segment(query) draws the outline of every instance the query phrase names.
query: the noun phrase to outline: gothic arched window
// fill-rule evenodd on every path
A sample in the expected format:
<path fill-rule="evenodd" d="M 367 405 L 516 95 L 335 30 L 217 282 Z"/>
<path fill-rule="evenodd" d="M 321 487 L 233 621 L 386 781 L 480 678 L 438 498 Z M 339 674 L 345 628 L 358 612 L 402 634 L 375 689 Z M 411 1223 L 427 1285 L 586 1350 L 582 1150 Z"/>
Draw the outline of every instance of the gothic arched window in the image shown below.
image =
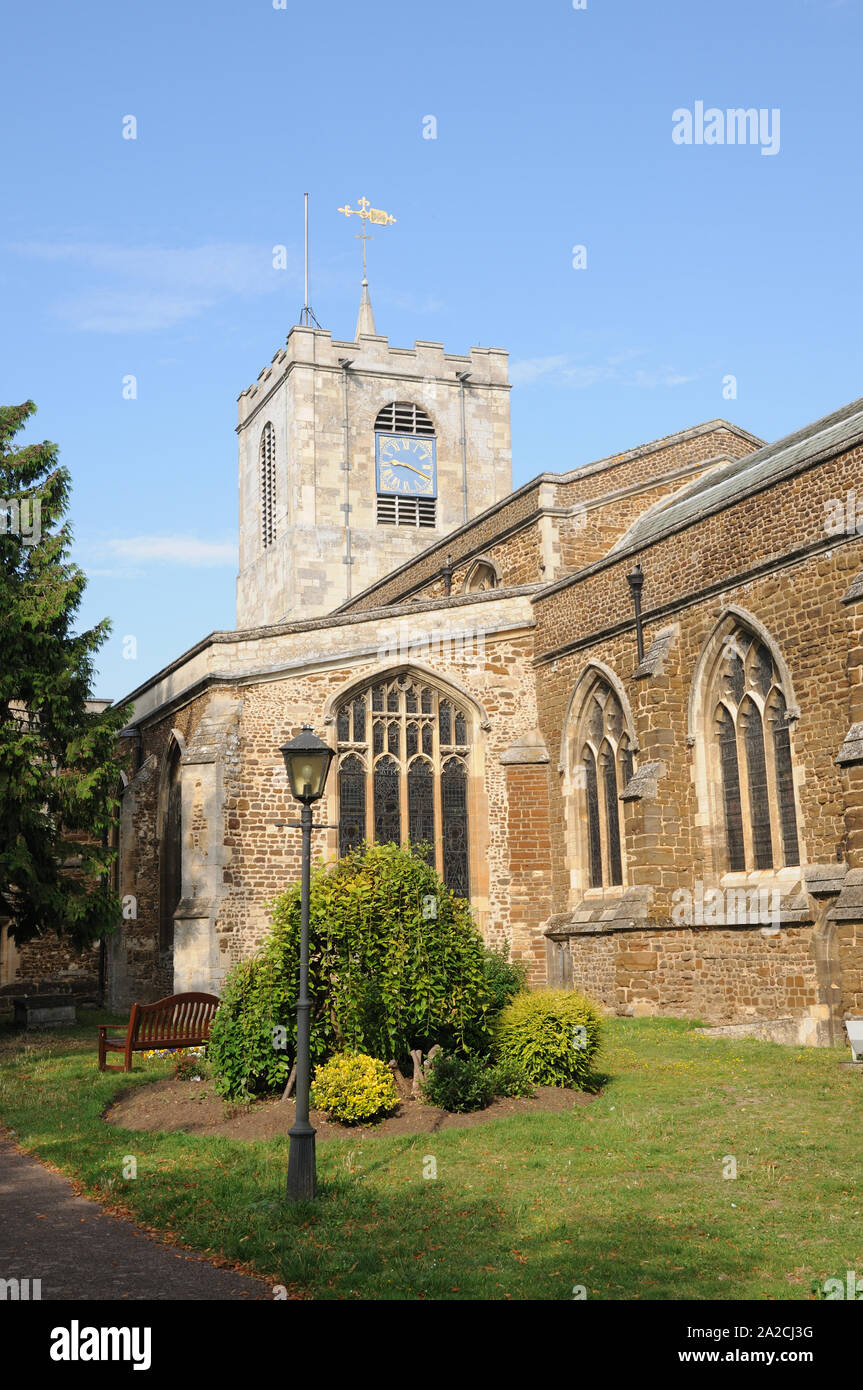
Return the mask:
<path fill-rule="evenodd" d="M 339 754 L 339 852 L 341 856 L 364 841 L 420 844 L 448 887 L 459 897 L 469 897 L 468 787 L 471 721 L 466 710 L 447 694 L 421 681 L 404 676 L 371 684 L 363 692 L 355 693 L 335 712 Z"/>
<path fill-rule="evenodd" d="M 427 528 L 434 528 L 437 524 L 435 496 L 401 495 L 382 486 L 379 478 L 376 517 L 378 524 Z M 379 436 L 416 436 L 434 441 L 435 426 L 428 414 L 413 402 L 390 402 L 379 411 L 374 424 L 376 439 L 376 457 L 384 459 Z M 431 477 L 435 462 L 435 442 L 418 447 L 419 453 L 413 460 L 414 465 L 418 463 Z M 406 483 L 409 469 L 403 464 L 404 472 L 399 475 L 399 482 Z M 418 472 L 413 466 L 413 475 Z"/>
<path fill-rule="evenodd" d="M 464 592 L 469 593 L 486 591 L 498 588 L 498 576 L 494 567 L 489 561 L 478 561 L 469 572 L 466 578 L 464 586 Z"/>
<path fill-rule="evenodd" d="M 172 950 L 174 935 L 174 913 L 179 905 L 182 888 L 182 818 L 181 795 L 181 748 L 173 740 L 164 772 L 159 862 L 160 866 L 160 919 L 159 942 L 161 952 Z"/>
<path fill-rule="evenodd" d="M 268 422 L 264 427 L 261 436 L 259 454 L 260 470 L 261 508 L 261 537 L 264 548 L 270 547 L 276 537 L 276 476 L 275 437 L 272 424 Z"/>
<path fill-rule="evenodd" d="M 724 637 L 707 692 L 707 709 L 712 721 L 713 759 L 708 759 L 708 778 L 711 762 L 715 761 L 722 810 L 725 868 L 733 872 L 770 869 L 799 865 L 800 857 L 787 707 L 776 662 L 764 642 L 739 624 Z"/>
<path fill-rule="evenodd" d="M 633 751 L 628 734 L 624 730 L 623 709 L 617 695 L 609 683 L 597 675 L 584 700 L 576 723 L 574 781 L 578 802 L 578 819 L 583 835 L 582 863 L 588 886 L 594 888 L 621 886 L 624 880 L 620 796 L 634 772 Z"/>

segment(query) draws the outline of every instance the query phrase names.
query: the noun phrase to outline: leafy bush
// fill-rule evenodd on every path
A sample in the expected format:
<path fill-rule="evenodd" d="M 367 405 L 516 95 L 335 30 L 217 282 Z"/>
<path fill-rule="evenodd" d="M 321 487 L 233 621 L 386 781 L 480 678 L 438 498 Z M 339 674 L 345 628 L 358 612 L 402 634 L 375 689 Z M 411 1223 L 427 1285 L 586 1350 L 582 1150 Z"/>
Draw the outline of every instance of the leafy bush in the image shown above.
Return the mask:
<path fill-rule="evenodd" d="M 232 1099 L 248 1100 L 255 1094 L 285 1086 L 294 1059 L 288 1057 L 287 1047 L 278 1047 L 283 1037 L 276 1031 L 282 1019 L 290 1022 L 291 994 L 286 971 L 280 968 L 278 959 L 267 953 L 241 961 L 228 973 L 210 1031 L 208 1055 L 216 1075 L 216 1092 Z M 292 1035 L 295 1039 L 296 1024 L 294 1019 Z"/>
<path fill-rule="evenodd" d="M 589 999 L 575 992 L 559 991 L 539 991 L 517 995 L 501 1012 L 495 1028 L 495 1056 L 499 1062 L 520 1064 L 531 1080 L 538 1084 L 584 1088 L 589 1079 L 593 1060 L 600 1046 L 602 1022 L 598 1007 Z"/>
<path fill-rule="evenodd" d="M 485 948 L 483 967 L 490 998 L 490 1012 L 497 1015 L 517 994 L 527 990 L 527 972 L 523 963 L 509 960 L 509 945 L 505 944 L 501 949 Z"/>
<path fill-rule="evenodd" d="M 490 1068 L 490 1074 L 495 1096 L 512 1098 L 525 1096 L 529 1097 L 535 1095 L 535 1086 L 525 1070 L 522 1064 L 510 1059 L 505 1059 Z"/>
<path fill-rule="evenodd" d="M 371 1121 L 395 1110 L 399 1101 L 392 1073 L 384 1062 L 363 1054 L 341 1053 L 317 1068 L 311 1088 L 311 1098 L 313 1105 L 322 1110 L 333 1120 L 347 1124 Z"/>
<path fill-rule="evenodd" d="M 310 905 L 310 995 L 314 1004 L 311 1026 L 312 1067 L 340 1051 L 362 1052 L 386 1062 L 393 1057 L 407 1066 L 411 1049 L 429 1050 L 435 1042 L 448 1051 L 463 1052 L 480 1043 L 488 1046 L 490 996 L 483 963 L 483 944 L 466 902 L 453 896 L 424 857 L 404 846 L 364 845 L 329 867 L 318 867 L 312 875 Z M 300 933 L 300 885 L 296 884 L 275 901 L 272 930 L 259 955 L 238 965 L 229 974 L 211 1031 L 209 1054 L 218 1075 L 220 1093 L 235 1098 L 284 1086 L 295 1057 Z"/>
<path fill-rule="evenodd" d="M 495 1094 L 492 1070 L 484 1060 L 475 1056 L 447 1056 L 439 1053 L 432 1062 L 422 1089 L 423 1097 L 426 1102 L 451 1112 L 464 1113 L 482 1109 L 490 1104 Z"/>

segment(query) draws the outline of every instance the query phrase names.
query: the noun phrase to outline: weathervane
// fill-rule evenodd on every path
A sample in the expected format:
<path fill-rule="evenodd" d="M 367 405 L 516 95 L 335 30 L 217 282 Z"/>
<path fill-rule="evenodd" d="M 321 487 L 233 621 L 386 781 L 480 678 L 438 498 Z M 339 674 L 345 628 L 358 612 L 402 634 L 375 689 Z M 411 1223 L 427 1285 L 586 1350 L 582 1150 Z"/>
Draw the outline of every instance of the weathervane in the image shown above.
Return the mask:
<path fill-rule="evenodd" d="M 366 241 L 374 238 L 367 233 L 365 229 L 367 221 L 377 225 L 386 225 L 395 223 L 396 219 L 385 211 L 372 208 L 366 198 L 360 198 L 358 209 L 353 209 L 347 204 L 337 210 L 347 217 L 354 215 L 360 217 L 362 224 L 362 230 L 360 234 L 355 234 L 357 239 L 362 239 L 363 269 L 363 281 L 367 281 L 366 258 Z"/>

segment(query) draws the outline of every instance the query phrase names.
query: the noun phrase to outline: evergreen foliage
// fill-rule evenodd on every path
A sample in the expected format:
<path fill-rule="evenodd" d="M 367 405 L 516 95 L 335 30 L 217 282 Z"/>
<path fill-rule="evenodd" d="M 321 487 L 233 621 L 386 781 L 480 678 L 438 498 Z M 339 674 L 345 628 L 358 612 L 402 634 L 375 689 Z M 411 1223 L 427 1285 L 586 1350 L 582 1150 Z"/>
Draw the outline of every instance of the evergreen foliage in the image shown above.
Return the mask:
<path fill-rule="evenodd" d="M 83 947 L 113 927 L 120 919 L 120 903 L 109 885 L 108 871 L 115 855 L 108 845 L 121 769 L 116 739 L 129 711 L 111 706 L 100 714 L 89 710 L 95 655 L 111 630 L 107 619 L 80 633 L 74 623 L 86 585 L 86 575 L 69 559 L 72 536 L 67 514 L 71 484 L 69 472 L 57 463 L 58 446 L 47 442 L 16 446 L 15 438 L 35 411 L 32 401 L 16 407 L 0 407 L 0 825 L 0 915 L 13 918 L 12 934 L 19 945 L 50 929 Z"/>

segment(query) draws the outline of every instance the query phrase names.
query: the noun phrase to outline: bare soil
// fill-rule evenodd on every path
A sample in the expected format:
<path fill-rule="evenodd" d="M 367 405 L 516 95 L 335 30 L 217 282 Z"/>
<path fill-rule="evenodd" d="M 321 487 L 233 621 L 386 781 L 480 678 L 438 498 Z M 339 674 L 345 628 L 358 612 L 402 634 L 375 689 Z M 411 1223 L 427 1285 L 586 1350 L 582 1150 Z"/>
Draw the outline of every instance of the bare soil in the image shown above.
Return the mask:
<path fill-rule="evenodd" d="M 172 1078 L 135 1088 L 112 1105 L 104 1116 L 109 1125 L 140 1131 L 179 1131 L 193 1134 L 223 1136 L 251 1142 L 288 1134 L 295 1117 L 294 1099 L 284 1102 L 279 1097 L 256 1101 L 247 1107 L 228 1103 L 216 1094 L 211 1078 L 198 1082 Z M 312 1110 L 309 1117 L 317 1130 L 317 1142 L 343 1138 L 366 1138 L 411 1134 L 436 1133 L 444 1129 L 470 1127 L 506 1117 L 545 1112 L 562 1112 L 590 1103 L 594 1097 L 584 1092 L 539 1086 L 534 1097 L 496 1099 L 485 1109 L 467 1114 L 452 1114 L 403 1096 L 396 1113 L 374 1125 L 345 1125 L 329 1121 L 321 1111 Z"/>

